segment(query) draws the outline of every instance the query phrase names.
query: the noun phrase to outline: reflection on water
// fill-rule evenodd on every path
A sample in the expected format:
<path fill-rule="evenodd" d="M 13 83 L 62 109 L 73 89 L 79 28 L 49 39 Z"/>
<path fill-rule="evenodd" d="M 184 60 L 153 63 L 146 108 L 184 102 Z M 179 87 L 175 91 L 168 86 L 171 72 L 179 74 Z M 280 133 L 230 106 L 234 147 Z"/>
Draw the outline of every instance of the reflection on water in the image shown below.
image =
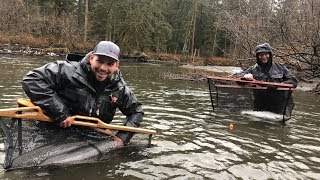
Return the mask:
<path fill-rule="evenodd" d="M 15 102 L 17 98 L 26 97 L 23 92 L 21 85 L 21 80 L 26 73 L 33 68 L 40 66 L 44 64 L 49 61 L 53 61 L 53 58 L 47 57 L 43 57 L 15 56 L 10 56 L 0 55 L 0 66 L 1 70 L 0 75 L 0 86 L 1 90 L 0 101 L 0 106 L 1 108 L 14 106 L 17 103 Z"/>
<path fill-rule="evenodd" d="M 320 135 L 319 131 L 320 109 L 320 96 L 298 91 L 294 92 L 295 106 L 291 119 L 285 125 L 252 119 L 242 116 L 238 112 L 224 111 L 212 111 L 207 84 L 162 79 L 162 73 L 182 71 L 178 67 L 155 64 L 143 64 L 122 62 L 120 66 L 125 79 L 129 86 L 144 105 L 145 115 L 143 127 L 157 130 L 158 134 L 154 137 L 155 147 L 140 149 L 125 148 L 120 150 L 111 152 L 104 157 L 104 161 L 91 164 L 74 165 L 69 167 L 37 168 L 5 172 L 2 168 L 0 178 L 7 178 L 11 179 L 31 177 L 42 179 L 66 179 L 70 177 L 81 179 L 104 179 L 108 178 L 125 179 L 237 179 L 317 179 L 320 175 L 319 165 L 320 161 Z M 31 69 L 54 59 L 42 57 L 37 58 L 24 56 L 18 57 L 7 56 L 0 58 L 0 85 L 1 89 L 0 98 L 0 108 L 14 107 L 16 99 L 25 96 L 20 85 L 21 78 Z M 125 117 L 119 113 L 115 119 L 121 119 Z M 231 122 L 235 125 L 233 130 L 228 129 Z M 0 161 L 3 161 L 3 143 L 2 150 Z"/>

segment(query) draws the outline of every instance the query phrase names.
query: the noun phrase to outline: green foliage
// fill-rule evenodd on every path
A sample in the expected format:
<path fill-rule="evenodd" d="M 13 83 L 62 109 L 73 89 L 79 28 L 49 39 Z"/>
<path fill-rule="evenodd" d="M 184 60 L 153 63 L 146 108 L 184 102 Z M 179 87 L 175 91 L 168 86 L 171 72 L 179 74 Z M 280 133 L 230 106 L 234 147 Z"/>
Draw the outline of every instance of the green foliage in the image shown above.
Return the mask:
<path fill-rule="evenodd" d="M 88 23 L 88 31 L 87 36 L 90 43 L 95 43 L 102 40 L 110 40 L 116 42 L 121 46 L 122 52 L 146 51 L 189 54 L 191 51 L 192 34 L 194 29 L 194 48 L 198 50 L 202 56 L 212 56 L 217 55 L 214 45 L 220 41 L 224 42 L 224 36 L 217 36 L 217 26 L 220 0 L 151 0 L 147 1 L 143 0 L 124 0 L 120 1 L 104 0 L 90 0 L 89 6 Z M 6 23 L 11 25 L 7 27 L 16 26 L 22 34 L 29 34 L 33 36 L 45 38 L 51 44 L 70 46 L 72 47 L 80 43 L 84 34 L 84 21 L 86 0 L 22 0 L 20 4 L 18 3 L 10 10 L 14 12 L 24 10 L 20 16 L 14 14 L 9 17 L 14 21 L 8 22 L 5 18 L 0 19 L 0 23 Z M 23 17 L 24 25 L 17 26 L 18 22 L 19 17 Z M 196 27 L 192 28 L 195 20 Z M 9 29 L 2 28 L 2 32 Z"/>

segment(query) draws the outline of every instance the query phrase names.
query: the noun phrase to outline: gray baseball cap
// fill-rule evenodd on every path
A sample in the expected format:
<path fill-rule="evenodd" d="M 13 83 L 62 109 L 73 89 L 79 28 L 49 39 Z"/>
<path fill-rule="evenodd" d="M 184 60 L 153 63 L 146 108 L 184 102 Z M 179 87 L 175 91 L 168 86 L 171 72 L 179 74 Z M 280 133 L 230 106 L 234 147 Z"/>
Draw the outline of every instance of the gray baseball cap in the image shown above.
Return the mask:
<path fill-rule="evenodd" d="M 101 55 L 110 57 L 118 61 L 119 61 L 119 57 L 120 49 L 116 44 L 110 41 L 100 41 L 95 47 L 93 51 L 93 54 L 96 55 Z"/>

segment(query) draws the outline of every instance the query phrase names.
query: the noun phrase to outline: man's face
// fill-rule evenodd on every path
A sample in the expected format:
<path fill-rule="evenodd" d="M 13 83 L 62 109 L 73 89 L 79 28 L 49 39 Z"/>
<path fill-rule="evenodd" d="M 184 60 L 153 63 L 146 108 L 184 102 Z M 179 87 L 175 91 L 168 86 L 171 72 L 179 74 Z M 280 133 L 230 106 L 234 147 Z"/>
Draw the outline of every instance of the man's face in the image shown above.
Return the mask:
<path fill-rule="evenodd" d="M 270 54 L 266 52 L 262 52 L 258 54 L 258 56 L 259 60 L 263 63 L 267 63 L 268 62 L 270 58 Z"/>
<path fill-rule="evenodd" d="M 111 76 L 117 70 L 119 65 L 119 61 L 117 61 L 114 59 L 110 57 L 98 55 L 91 54 L 90 57 L 90 65 L 91 69 L 95 76 L 98 81 L 103 81 L 107 79 L 107 77 Z"/>

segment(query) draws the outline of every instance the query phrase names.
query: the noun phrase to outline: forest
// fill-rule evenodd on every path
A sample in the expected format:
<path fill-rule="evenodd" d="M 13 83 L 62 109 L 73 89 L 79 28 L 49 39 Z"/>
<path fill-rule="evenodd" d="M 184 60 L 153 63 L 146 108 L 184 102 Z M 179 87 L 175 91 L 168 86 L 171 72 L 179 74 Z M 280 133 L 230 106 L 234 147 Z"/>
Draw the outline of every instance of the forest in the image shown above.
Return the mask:
<path fill-rule="evenodd" d="M 272 45 L 276 58 L 287 63 L 289 67 L 295 69 L 299 72 L 304 72 L 304 79 L 320 77 L 320 0 L 314 0 L 125 0 L 119 1 L 101 0 L 0 0 L 0 45 L 2 49 L 14 45 L 26 48 L 60 48 L 69 51 L 84 51 L 92 49 L 95 43 L 102 40 L 109 40 L 117 43 L 121 48 L 122 53 L 131 54 L 137 52 L 147 52 L 186 55 L 206 58 L 219 57 L 237 60 L 240 64 L 254 58 L 253 53 L 256 45 L 263 42 L 268 42 Z"/>

